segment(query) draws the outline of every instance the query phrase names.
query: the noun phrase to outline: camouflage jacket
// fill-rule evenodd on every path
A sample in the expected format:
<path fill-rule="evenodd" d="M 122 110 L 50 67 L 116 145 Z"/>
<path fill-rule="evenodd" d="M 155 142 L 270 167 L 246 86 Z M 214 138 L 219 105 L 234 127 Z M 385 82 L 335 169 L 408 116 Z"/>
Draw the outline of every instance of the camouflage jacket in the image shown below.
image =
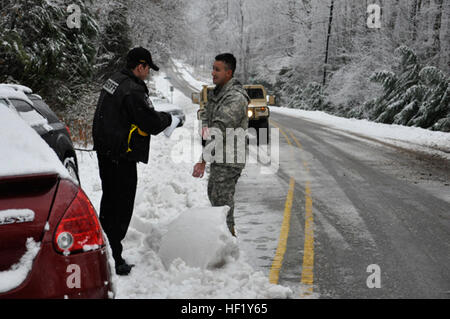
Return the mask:
<path fill-rule="evenodd" d="M 221 88 L 217 87 L 208 93 L 208 101 L 205 107 L 205 112 L 201 114 L 202 125 L 209 127 L 212 138 L 206 142 L 205 148 L 214 147 L 219 148 L 221 143 L 223 146 L 222 161 L 215 151 L 209 152 L 215 156 L 215 163 L 223 163 L 230 166 L 243 168 L 245 165 L 245 153 L 246 143 L 242 143 L 242 137 L 245 140 L 241 133 L 246 134 L 248 127 L 247 107 L 250 99 L 242 85 L 238 80 L 233 78 Z M 222 138 L 215 138 L 218 133 Z M 233 134 L 238 135 L 237 139 L 233 137 Z M 229 151 L 227 151 L 227 142 L 229 145 Z M 234 148 L 232 145 L 234 140 Z M 213 139 L 215 144 L 212 144 Z"/>

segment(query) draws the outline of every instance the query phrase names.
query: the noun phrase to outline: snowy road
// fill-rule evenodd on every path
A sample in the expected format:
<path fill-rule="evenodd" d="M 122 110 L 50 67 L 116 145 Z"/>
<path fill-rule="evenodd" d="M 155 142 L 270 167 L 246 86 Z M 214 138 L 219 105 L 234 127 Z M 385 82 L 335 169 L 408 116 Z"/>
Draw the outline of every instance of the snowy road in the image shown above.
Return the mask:
<path fill-rule="evenodd" d="M 280 274 L 280 283 L 294 285 L 300 281 L 305 260 L 305 254 L 313 254 L 313 281 L 314 291 L 319 293 L 321 297 L 364 298 L 449 298 L 450 287 L 450 164 L 448 160 L 409 151 L 335 130 L 313 122 L 281 115 L 273 111 L 272 124 L 279 127 L 285 134 L 280 134 L 282 160 L 277 177 L 284 181 L 284 189 L 288 188 L 289 178 L 295 178 L 295 190 L 287 248 Z M 305 247 L 306 209 L 305 202 L 307 197 L 312 198 L 312 212 L 314 222 L 313 247 Z M 369 289 L 365 283 L 371 273 L 366 272 L 368 265 L 378 265 L 381 273 L 381 288 Z M 252 183 L 244 179 L 240 185 L 240 195 Z M 305 194 L 306 184 L 310 194 Z"/>
<path fill-rule="evenodd" d="M 260 164 L 247 165 L 236 191 L 236 225 L 241 247 L 253 268 L 263 271 L 270 280 L 290 287 L 296 295 L 329 298 L 450 298 L 450 160 L 403 148 L 394 143 L 337 129 L 330 125 L 285 115 L 273 108 L 271 126 L 280 128 L 280 167 L 276 174 L 260 174 Z M 169 70 L 172 84 L 188 97 L 192 91 L 192 81 L 188 81 L 175 71 Z M 368 288 L 371 283 L 379 272 L 380 288 Z"/>

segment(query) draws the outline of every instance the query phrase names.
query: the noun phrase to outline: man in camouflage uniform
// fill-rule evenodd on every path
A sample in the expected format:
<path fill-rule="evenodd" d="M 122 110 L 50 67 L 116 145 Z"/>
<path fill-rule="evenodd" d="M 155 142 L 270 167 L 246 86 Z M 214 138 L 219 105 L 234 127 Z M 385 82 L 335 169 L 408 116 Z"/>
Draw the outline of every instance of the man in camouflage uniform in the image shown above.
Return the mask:
<path fill-rule="evenodd" d="M 236 66 L 236 60 L 232 54 L 227 53 L 216 56 L 212 71 L 213 83 L 217 86 L 208 96 L 208 102 L 205 107 L 205 111 L 201 114 L 203 139 L 207 139 L 202 160 L 194 166 L 193 177 L 203 177 L 207 160 L 211 162 L 208 184 L 208 196 L 212 206 L 221 206 L 228 205 L 230 209 L 227 216 L 227 224 L 233 236 L 235 236 L 234 225 L 234 196 L 236 184 L 245 165 L 245 136 L 248 126 L 247 106 L 250 100 L 243 86 L 233 77 Z M 206 149 L 212 149 L 214 158 L 210 161 L 205 154 Z M 238 143 L 234 142 L 235 132 L 238 132 Z M 227 150 L 227 143 L 230 148 Z"/>

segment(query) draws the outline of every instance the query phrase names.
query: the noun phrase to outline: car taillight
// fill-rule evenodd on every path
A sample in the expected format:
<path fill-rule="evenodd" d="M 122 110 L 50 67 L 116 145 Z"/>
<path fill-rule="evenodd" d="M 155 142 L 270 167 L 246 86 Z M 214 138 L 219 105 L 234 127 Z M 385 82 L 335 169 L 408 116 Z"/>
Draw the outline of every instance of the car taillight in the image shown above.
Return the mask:
<path fill-rule="evenodd" d="M 77 195 L 63 216 L 55 232 L 54 241 L 55 247 L 58 252 L 65 253 L 73 253 L 82 251 L 91 250 L 104 246 L 104 241 L 101 228 L 94 208 L 85 193 L 80 189 Z"/>

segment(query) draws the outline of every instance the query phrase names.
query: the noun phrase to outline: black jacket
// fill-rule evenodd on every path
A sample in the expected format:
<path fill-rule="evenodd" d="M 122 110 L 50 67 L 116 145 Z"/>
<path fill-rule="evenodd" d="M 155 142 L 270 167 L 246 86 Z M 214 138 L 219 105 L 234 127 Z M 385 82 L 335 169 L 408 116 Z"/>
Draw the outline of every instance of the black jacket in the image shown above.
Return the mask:
<path fill-rule="evenodd" d="M 111 78 L 107 80 L 101 91 L 100 96 L 94 118 L 93 129 L 93 133 L 94 149 L 100 154 L 113 159 L 125 158 L 132 161 L 148 163 L 150 142 L 150 135 L 157 135 L 171 124 L 171 115 L 167 113 L 155 111 L 148 99 L 148 89 L 144 82 L 138 78 L 129 69 L 125 69 L 114 74 Z M 140 129 L 141 133 L 136 130 L 131 131 L 132 125 L 136 125 Z"/>

